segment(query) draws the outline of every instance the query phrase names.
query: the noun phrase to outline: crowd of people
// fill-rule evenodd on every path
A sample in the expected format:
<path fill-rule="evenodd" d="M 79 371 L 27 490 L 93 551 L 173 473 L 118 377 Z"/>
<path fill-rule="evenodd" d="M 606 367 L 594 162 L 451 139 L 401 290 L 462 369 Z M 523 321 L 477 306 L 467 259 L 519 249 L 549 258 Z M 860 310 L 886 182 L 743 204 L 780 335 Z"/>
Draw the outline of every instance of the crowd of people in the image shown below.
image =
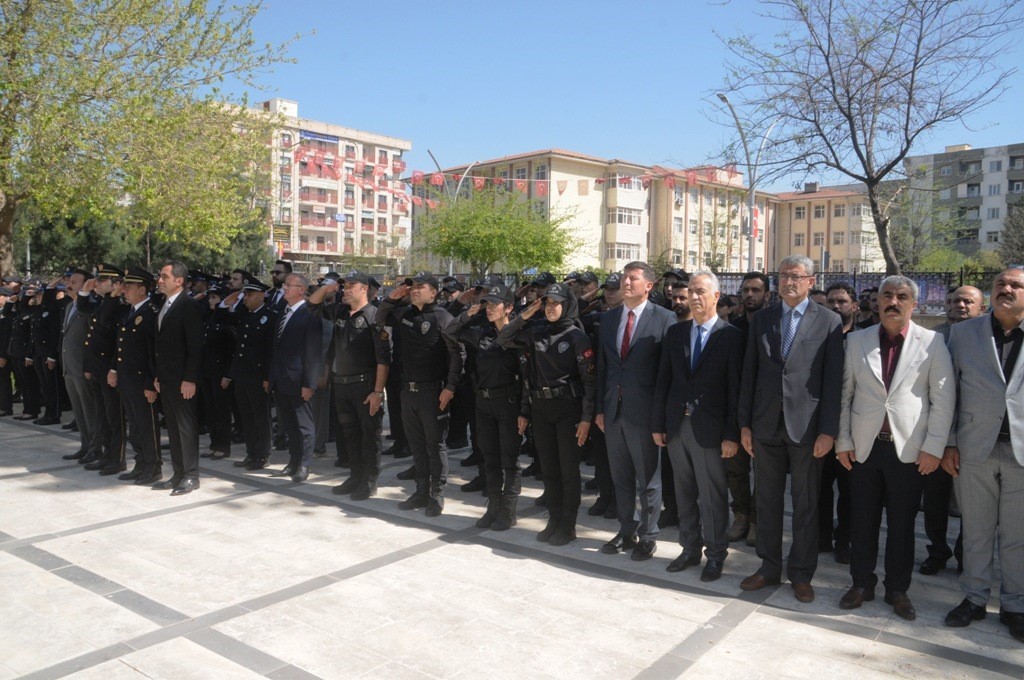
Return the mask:
<path fill-rule="evenodd" d="M 1024 522 L 1024 377 L 1024 269 L 1006 269 L 994 281 L 988 314 L 981 291 L 968 285 L 949 291 L 946 323 L 932 331 L 914 322 L 919 286 L 907 276 L 888 276 L 878 287 L 858 292 L 843 282 L 817 291 L 812 261 L 800 255 L 783 259 L 774 292 L 765 273 L 747 273 L 736 295 L 725 295 L 714 272 L 657 271 L 636 261 L 602 281 L 592 272 L 574 272 L 560 282 L 546 272 L 516 289 L 496 275 L 472 284 L 421 272 L 403 279 L 382 296 L 380 283 L 364 272 L 330 273 L 314 283 L 284 260 L 275 263 L 269 286 L 242 269 L 214 278 L 171 260 L 154 275 L 143 268 L 72 267 L 51 282 L 5 277 L 0 292 L 0 416 L 11 416 L 43 426 L 60 424 L 62 406 L 69 404 L 81 449 L 64 457 L 102 475 L 184 496 L 200 488 L 199 460 L 229 457 L 233 443 L 244 443 L 245 457 L 233 464 L 253 471 L 266 467 L 274 448 L 288 451 L 288 463 L 274 474 L 304 483 L 314 460 L 334 440 L 337 466 L 351 469 L 347 479 L 331 491 L 362 502 L 376 495 L 382 454 L 413 460 L 397 477 L 412 486 L 398 507 L 437 516 L 445 510 L 450 448 L 473 447 L 464 465 L 478 465 L 478 475 L 461 490 L 486 494 L 487 506 L 476 526 L 502 532 L 516 525 L 523 474 L 541 477 L 548 521 L 536 539 L 558 547 L 575 541 L 583 487 L 598 493 L 587 514 L 616 520 L 617 529 L 600 553 L 652 559 L 661 529 L 676 526 L 681 552 L 665 566 L 673 574 L 704 563 L 700 581 L 720 579 L 732 542 L 754 545 L 761 566 L 739 583 L 742 590 L 756 590 L 788 580 L 797 601 L 814 600 L 812 581 L 822 553 L 850 566 L 851 584 L 837 606 L 852 610 L 875 598 L 881 523 L 885 513 L 884 601 L 904 620 L 917 617 L 908 593 L 915 564 L 915 520 L 922 507 L 929 546 L 918 572 L 934 576 L 955 558 L 964 600 L 945 617 L 947 626 L 962 627 L 985 617 L 993 581 L 999 581 L 1000 619 L 1014 638 L 1024 642 Z M 783 558 L 786 479 L 792 499 L 791 542 Z M 171 476 L 164 480 L 161 423 L 169 440 Z M 382 425 L 385 408 L 390 414 L 392 447 L 383 452 Z M 961 516 L 961 535 L 948 544 L 950 512 Z M 582 461 L 594 465 L 594 478 L 583 485 Z M 200 432 L 209 433 L 209 450 L 200 454 Z M 518 462 L 524 453 L 534 459 L 524 471 Z"/>

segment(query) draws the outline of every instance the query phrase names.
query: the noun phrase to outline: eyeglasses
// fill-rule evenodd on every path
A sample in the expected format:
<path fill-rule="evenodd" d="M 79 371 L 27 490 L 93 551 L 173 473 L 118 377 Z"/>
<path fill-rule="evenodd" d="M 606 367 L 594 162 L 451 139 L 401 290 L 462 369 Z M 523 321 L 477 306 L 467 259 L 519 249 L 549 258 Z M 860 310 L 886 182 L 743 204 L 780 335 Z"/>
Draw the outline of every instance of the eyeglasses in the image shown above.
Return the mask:
<path fill-rule="evenodd" d="M 787 281 L 796 282 L 806 278 L 814 278 L 810 275 L 781 274 L 779 274 L 779 281 Z"/>

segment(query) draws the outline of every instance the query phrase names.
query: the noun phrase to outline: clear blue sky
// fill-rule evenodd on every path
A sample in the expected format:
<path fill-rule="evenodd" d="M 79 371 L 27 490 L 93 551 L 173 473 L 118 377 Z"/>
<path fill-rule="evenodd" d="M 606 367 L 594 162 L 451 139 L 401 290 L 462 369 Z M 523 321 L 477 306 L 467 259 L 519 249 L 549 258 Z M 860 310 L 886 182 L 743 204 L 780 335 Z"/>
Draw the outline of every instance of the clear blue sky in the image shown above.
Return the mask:
<path fill-rule="evenodd" d="M 409 169 L 432 169 L 427 148 L 446 166 L 553 147 L 647 164 L 683 166 L 723 160 L 715 155 L 736 135 L 734 128 L 711 123 L 706 115 L 724 73 L 725 50 L 713 32 L 727 36 L 762 25 L 753 0 L 719 3 L 696 0 L 605 1 L 549 0 L 475 1 L 267 0 L 268 7 L 255 24 L 257 42 L 279 42 L 298 32 L 305 35 L 289 51 L 298 63 L 280 66 L 262 79 L 270 90 L 250 94 L 255 101 L 277 96 L 298 101 L 301 116 L 412 140 L 414 149 L 406 157 Z M 1017 73 L 1005 98 L 972 121 L 971 129 L 953 125 L 922 141 L 913 153 L 939 153 L 946 144 L 967 143 L 977 147 L 1024 142 L 1024 77 Z M 1019 46 L 1005 54 L 1006 63 L 1021 63 L 1024 52 Z"/>

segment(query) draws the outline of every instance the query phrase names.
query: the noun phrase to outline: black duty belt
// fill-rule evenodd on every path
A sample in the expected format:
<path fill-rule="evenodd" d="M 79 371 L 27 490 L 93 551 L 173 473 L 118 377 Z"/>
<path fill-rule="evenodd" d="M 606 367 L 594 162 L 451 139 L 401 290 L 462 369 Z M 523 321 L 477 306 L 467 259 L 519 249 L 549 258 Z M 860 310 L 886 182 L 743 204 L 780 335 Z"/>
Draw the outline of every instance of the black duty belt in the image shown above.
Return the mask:
<path fill-rule="evenodd" d="M 875 439 L 882 442 L 890 443 L 894 442 L 894 436 L 890 433 L 886 433 L 880 432 Z"/>
<path fill-rule="evenodd" d="M 429 382 L 403 382 L 403 385 L 406 390 L 410 392 L 420 392 L 438 390 L 443 387 L 443 381 L 431 381 Z"/>
<path fill-rule="evenodd" d="M 333 382 L 343 385 L 366 382 L 370 380 L 375 374 L 371 372 L 348 376 L 334 376 Z"/>
<path fill-rule="evenodd" d="M 531 396 L 536 399 L 550 399 L 562 397 L 578 397 L 582 394 L 577 385 L 571 384 L 552 388 L 546 387 L 530 390 Z"/>
<path fill-rule="evenodd" d="M 483 388 L 477 387 L 476 390 L 478 395 L 486 399 L 498 398 L 506 396 L 516 388 L 516 384 L 514 383 L 492 388 Z"/>
<path fill-rule="evenodd" d="M 997 436 L 997 442 L 1010 442 L 1011 440 L 1010 434 L 1008 433 L 999 432 Z"/>

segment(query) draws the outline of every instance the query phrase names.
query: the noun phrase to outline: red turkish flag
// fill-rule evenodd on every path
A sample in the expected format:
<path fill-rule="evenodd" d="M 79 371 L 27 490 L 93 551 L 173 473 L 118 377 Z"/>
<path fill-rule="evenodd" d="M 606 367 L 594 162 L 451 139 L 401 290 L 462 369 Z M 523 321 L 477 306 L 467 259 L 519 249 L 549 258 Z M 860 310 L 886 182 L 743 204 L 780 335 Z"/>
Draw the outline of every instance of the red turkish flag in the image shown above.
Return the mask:
<path fill-rule="evenodd" d="M 474 177 L 473 180 L 473 185 L 475 190 L 483 190 L 485 186 L 485 179 L 481 177 Z"/>
<path fill-rule="evenodd" d="M 632 178 L 628 176 L 620 176 L 618 179 L 618 184 L 621 185 L 627 185 L 631 183 Z"/>
<path fill-rule="evenodd" d="M 759 209 L 756 205 L 753 210 L 752 227 L 752 238 L 757 239 L 759 235 Z"/>
<path fill-rule="evenodd" d="M 385 167 L 380 165 L 375 165 L 373 169 L 373 175 L 377 177 L 383 177 L 385 174 Z"/>
<path fill-rule="evenodd" d="M 602 185 L 607 181 L 603 178 L 595 178 L 594 183 L 595 181 L 595 185 Z"/>
<path fill-rule="evenodd" d="M 712 166 L 708 166 L 705 170 L 706 177 L 708 181 L 717 181 L 717 169 Z"/>
<path fill-rule="evenodd" d="M 665 178 L 666 187 L 670 188 L 674 188 L 676 183 L 674 175 L 667 175 Z"/>
<path fill-rule="evenodd" d="M 354 174 L 350 173 L 348 174 L 347 174 L 345 179 L 347 183 L 355 184 L 357 181 L 357 179 Z"/>
<path fill-rule="evenodd" d="M 432 199 L 427 199 L 426 202 L 428 208 L 433 209 L 437 207 L 438 206 L 438 202 L 436 200 Z"/>
<path fill-rule="evenodd" d="M 686 173 L 686 177 L 688 184 L 693 185 L 697 184 L 697 173 L 692 170 Z"/>
<path fill-rule="evenodd" d="M 645 189 L 649 188 L 652 179 L 651 175 L 641 175 L 641 181 L 642 187 Z"/>
<path fill-rule="evenodd" d="M 515 187 L 517 191 L 522 192 L 526 192 L 527 184 L 526 180 L 520 179 L 515 179 Z"/>
<path fill-rule="evenodd" d="M 356 161 L 354 164 L 354 169 L 357 174 L 362 174 L 365 169 L 365 161 Z"/>
<path fill-rule="evenodd" d="M 544 197 L 548 196 L 549 184 L 548 180 L 538 180 L 535 185 L 535 192 L 536 196 L 540 197 Z"/>
<path fill-rule="evenodd" d="M 738 174 L 737 167 L 736 163 L 729 163 L 725 168 L 726 171 L 731 179 L 736 177 Z"/>
<path fill-rule="evenodd" d="M 394 173 L 400 173 L 405 171 L 406 167 L 406 163 L 401 160 L 395 159 L 392 163 L 392 168 Z"/>
<path fill-rule="evenodd" d="M 500 187 L 504 185 L 506 181 L 505 178 L 499 176 L 494 179 L 494 182 L 496 186 Z"/>
<path fill-rule="evenodd" d="M 423 183 L 424 177 L 424 171 L 417 170 L 412 173 L 412 181 L 411 179 L 413 185 L 419 185 Z"/>
<path fill-rule="evenodd" d="M 442 173 L 438 172 L 439 173 L 433 173 L 430 180 L 431 185 L 440 186 L 444 184 L 444 177 Z"/>
<path fill-rule="evenodd" d="M 416 206 L 422 206 L 423 204 L 423 200 L 421 197 L 413 195 L 411 198 L 412 203 Z"/>

